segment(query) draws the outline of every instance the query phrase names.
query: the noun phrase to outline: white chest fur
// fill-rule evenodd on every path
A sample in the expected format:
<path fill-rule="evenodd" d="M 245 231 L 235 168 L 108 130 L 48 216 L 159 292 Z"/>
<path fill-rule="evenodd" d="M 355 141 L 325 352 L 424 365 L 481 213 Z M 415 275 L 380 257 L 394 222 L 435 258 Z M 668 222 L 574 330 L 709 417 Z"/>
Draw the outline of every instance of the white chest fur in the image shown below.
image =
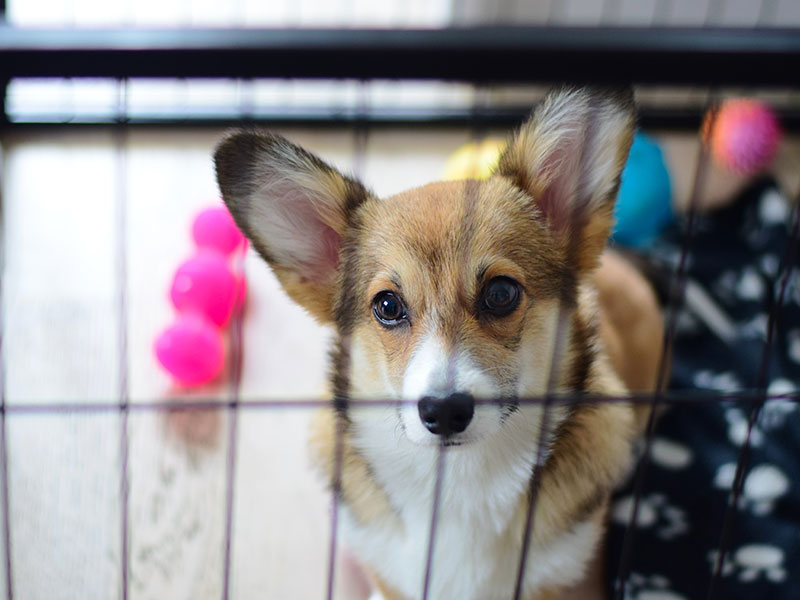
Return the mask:
<path fill-rule="evenodd" d="M 524 500 L 536 450 L 536 440 L 531 440 L 530 425 L 539 418 L 533 411 L 526 411 L 507 422 L 501 434 L 475 444 L 445 449 L 445 465 L 428 597 L 432 600 L 489 600 L 513 597 L 520 557 L 525 506 Z M 424 583 L 438 448 L 414 445 L 391 427 L 392 420 L 377 417 L 356 433 L 355 442 L 369 462 L 378 483 L 387 493 L 397 515 L 363 524 L 345 508 L 342 521 L 345 541 L 388 585 L 410 599 L 421 598 Z M 544 547 L 531 546 L 526 566 L 524 589 L 526 595 L 555 584 L 577 582 L 593 552 L 600 532 L 595 524 L 585 521 Z"/>

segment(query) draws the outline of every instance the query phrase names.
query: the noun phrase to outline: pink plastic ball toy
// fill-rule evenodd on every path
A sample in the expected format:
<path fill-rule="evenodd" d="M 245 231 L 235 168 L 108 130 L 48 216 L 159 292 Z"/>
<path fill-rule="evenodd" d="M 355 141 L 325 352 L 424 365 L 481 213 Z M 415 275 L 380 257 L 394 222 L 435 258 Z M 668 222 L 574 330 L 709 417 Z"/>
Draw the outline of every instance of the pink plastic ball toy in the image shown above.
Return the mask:
<path fill-rule="evenodd" d="M 224 345 L 221 331 L 208 321 L 197 315 L 181 315 L 174 323 L 160 334 L 155 343 L 155 352 L 159 361 L 181 384 L 189 386 L 201 385 L 209 382 L 219 375 L 224 365 Z"/>
<path fill-rule="evenodd" d="M 180 265 L 173 278 L 170 294 L 173 303 L 179 314 L 174 323 L 159 335 L 155 343 L 155 354 L 161 364 L 179 384 L 191 387 L 205 384 L 217 377 L 224 367 L 225 359 L 223 329 L 230 319 L 233 312 L 242 310 L 246 294 L 246 282 L 243 263 L 247 243 L 224 206 L 205 209 L 193 221 L 192 234 L 198 249 L 194 255 Z"/>
<path fill-rule="evenodd" d="M 204 316 L 217 326 L 222 327 L 229 321 L 239 294 L 240 284 L 230 270 L 227 259 L 220 253 L 210 250 L 202 250 L 180 265 L 176 272 L 172 283 L 170 295 L 175 308 L 180 312 L 196 312 Z"/>
<path fill-rule="evenodd" d="M 713 118 L 713 130 L 711 112 L 706 116 L 703 126 L 703 136 L 706 142 L 710 144 L 712 155 L 717 163 L 724 168 L 737 174 L 752 175 L 768 167 L 777 151 L 781 136 L 780 126 L 774 113 L 765 103 L 752 99 L 732 99 L 724 102 Z"/>
<path fill-rule="evenodd" d="M 237 227 L 231 215 L 224 206 L 205 209 L 196 216 L 192 226 L 192 233 L 194 241 L 199 248 L 211 248 L 228 255 L 244 244 L 245 238 Z"/>

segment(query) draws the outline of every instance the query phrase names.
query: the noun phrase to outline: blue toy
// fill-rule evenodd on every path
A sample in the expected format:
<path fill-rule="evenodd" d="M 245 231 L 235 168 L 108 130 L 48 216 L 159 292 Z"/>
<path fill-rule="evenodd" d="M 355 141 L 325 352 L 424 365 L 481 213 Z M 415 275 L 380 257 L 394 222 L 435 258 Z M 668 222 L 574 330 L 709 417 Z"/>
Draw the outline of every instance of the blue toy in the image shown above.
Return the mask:
<path fill-rule="evenodd" d="M 671 199 L 671 181 L 659 147 L 652 138 L 640 132 L 636 132 L 628 160 L 621 176 L 621 183 L 614 214 L 617 222 L 612 236 L 613 241 L 621 245 L 638 248 L 646 246 L 668 225 L 674 221 Z"/>

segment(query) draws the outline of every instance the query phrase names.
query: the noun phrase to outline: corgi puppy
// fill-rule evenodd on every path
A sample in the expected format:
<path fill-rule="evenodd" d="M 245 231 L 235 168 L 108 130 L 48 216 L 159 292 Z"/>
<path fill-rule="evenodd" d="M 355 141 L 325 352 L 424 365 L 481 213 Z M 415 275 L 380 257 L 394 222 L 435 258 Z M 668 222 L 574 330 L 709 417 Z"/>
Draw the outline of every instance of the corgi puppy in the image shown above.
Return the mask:
<path fill-rule="evenodd" d="M 610 492 L 629 466 L 632 446 L 641 419 L 629 403 L 591 401 L 591 395 L 625 396 L 622 373 L 636 392 L 652 388 L 661 342 L 660 320 L 654 296 L 642 279 L 619 259 L 604 254 L 621 173 L 631 146 L 635 117 L 631 92 L 564 88 L 548 95 L 511 141 L 489 180 L 434 183 L 381 200 L 312 154 L 276 135 L 240 131 L 225 138 L 215 151 L 219 189 L 237 223 L 276 274 L 288 295 L 338 334 L 332 354 L 334 407 L 316 417 L 312 439 L 313 457 L 340 492 L 341 526 L 345 541 L 372 574 L 386 600 L 412 600 L 422 597 L 439 452 L 444 452 L 444 466 L 427 598 L 439 600 L 506 600 L 514 598 L 534 471 L 539 484 L 521 588 L 523 600 L 548 600 L 580 582 L 597 551 Z M 526 398 L 561 397 L 546 407 Z"/>

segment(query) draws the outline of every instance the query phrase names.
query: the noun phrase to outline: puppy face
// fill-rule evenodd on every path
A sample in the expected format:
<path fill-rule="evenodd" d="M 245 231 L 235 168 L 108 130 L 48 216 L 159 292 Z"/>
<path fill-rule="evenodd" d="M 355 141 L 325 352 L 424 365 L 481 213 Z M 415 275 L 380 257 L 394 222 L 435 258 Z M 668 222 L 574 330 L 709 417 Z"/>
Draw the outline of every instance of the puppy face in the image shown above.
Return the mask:
<path fill-rule="evenodd" d="M 343 269 L 359 273 L 340 298 L 339 311 L 352 316 L 350 393 L 362 397 L 405 400 L 399 413 L 403 430 L 412 442 L 435 444 L 444 431 L 449 443 L 460 444 L 494 433 L 516 408 L 515 398 L 544 393 L 553 331 L 553 314 L 564 287 L 571 282 L 558 245 L 535 202 L 506 179 L 495 178 L 487 182 L 468 181 L 433 184 L 380 201 L 367 202 L 361 211 L 359 231 Z M 450 414 L 436 414 L 436 404 L 447 404 L 454 394 Z M 429 398 L 427 414 L 418 402 Z M 480 403 L 480 400 L 502 399 L 501 403 Z"/>
<path fill-rule="evenodd" d="M 633 116 L 631 96 L 584 90 L 566 90 L 550 95 L 511 141 L 495 174 L 488 180 L 433 184 L 381 200 L 310 154 L 279 137 L 249 133 L 233 134 L 219 145 L 215 157 L 220 188 L 234 218 L 278 276 L 288 293 L 321 321 L 336 324 L 340 338 L 334 361 L 334 386 L 337 396 L 403 400 L 398 408 L 371 418 L 395 423 L 402 435 L 417 444 L 465 444 L 493 436 L 518 409 L 516 399 L 576 386 L 573 312 L 579 282 L 591 273 L 610 231 L 613 200 L 632 136 Z"/>

